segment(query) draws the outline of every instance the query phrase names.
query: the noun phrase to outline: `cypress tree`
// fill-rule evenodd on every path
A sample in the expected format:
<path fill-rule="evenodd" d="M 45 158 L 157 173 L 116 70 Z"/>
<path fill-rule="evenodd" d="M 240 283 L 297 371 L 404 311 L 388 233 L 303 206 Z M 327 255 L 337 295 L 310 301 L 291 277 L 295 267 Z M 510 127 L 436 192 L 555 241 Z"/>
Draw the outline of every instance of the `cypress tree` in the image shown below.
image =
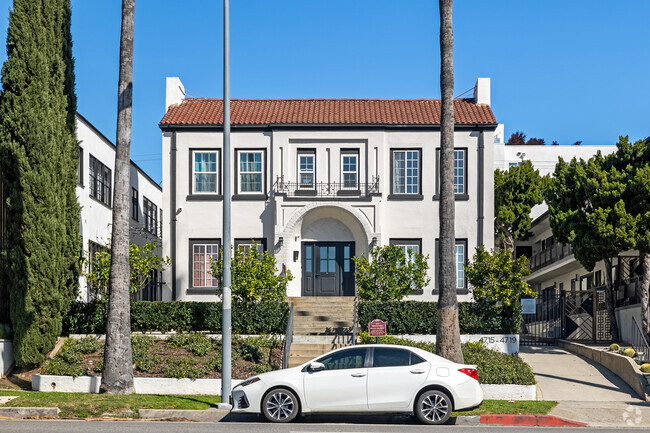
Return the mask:
<path fill-rule="evenodd" d="M 3 91 L 0 100 L 0 165 L 6 198 L 7 218 L 7 241 L 2 270 L 10 289 L 11 319 L 14 330 L 14 349 L 17 366 L 41 364 L 45 353 L 52 349 L 62 329 L 62 318 L 70 302 L 77 294 L 80 268 L 81 248 L 79 207 L 76 198 L 77 168 L 77 143 L 75 133 L 76 98 L 74 94 L 74 76 L 70 27 L 70 0 L 14 0 L 13 9 L 10 13 L 7 40 L 7 59 L 2 69 Z"/>

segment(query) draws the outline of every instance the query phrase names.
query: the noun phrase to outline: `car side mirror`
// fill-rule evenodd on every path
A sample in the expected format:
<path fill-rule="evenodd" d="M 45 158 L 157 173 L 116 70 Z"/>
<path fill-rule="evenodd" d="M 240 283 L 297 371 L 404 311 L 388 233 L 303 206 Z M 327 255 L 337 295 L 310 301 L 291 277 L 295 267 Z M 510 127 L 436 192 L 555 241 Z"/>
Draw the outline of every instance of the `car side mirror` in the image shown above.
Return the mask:
<path fill-rule="evenodd" d="M 309 371 L 311 372 L 315 372 L 325 370 L 326 368 L 324 364 L 319 362 L 314 361 L 309 364 Z"/>

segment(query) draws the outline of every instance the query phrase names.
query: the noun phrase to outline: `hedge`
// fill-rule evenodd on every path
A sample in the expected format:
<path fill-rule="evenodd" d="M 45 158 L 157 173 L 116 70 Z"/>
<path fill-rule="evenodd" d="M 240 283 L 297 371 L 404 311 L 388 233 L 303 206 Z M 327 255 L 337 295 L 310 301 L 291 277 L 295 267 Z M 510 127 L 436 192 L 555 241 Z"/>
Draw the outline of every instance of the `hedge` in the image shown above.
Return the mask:
<path fill-rule="evenodd" d="M 387 334 L 435 334 L 437 326 L 437 304 L 432 302 L 412 301 L 361 301 L 357 309 L 360 327 L 362 330 L 367 328 L 367 324 L 375 318 L 387 322 Z M 484 301 L 459 303 L 459 321 L 461 334 L 512 334 L 519 333 L 521 316 L 519 304 L 509 307 L 496 306 L 492 303 Z"/>
<path fill-rule="evenodd" d="M 135 332 L 203 331 L 221 333 L 222 306 L 220 302 L 186 302 L 174 301 L 162 302 L 136 301 L 131 303 L 131 329 Z M 283 302 L 269 302 L 247 303 L 232 301 L 232 324 L 233 334 L 285 334 L 288 318 L 288 305 Z M 63 324 L 63 333 L 67 335 L 72 334 L 105 334 L 106 325 L 107 303 L 101 300 L 88 303 L 73 301 Z"/>

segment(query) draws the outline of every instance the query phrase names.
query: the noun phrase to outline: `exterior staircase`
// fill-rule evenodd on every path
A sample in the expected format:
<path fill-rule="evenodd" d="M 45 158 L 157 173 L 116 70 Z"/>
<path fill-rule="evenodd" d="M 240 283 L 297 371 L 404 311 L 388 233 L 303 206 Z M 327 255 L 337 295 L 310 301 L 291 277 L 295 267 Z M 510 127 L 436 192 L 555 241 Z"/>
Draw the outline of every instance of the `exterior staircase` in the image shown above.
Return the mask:
<path fill-rule="evenodd" d="M 354 298 L 350 297 L 298 297 L 286 299 L 294 304 L 294 315 L 293 338 L 290 351 L 289 367 L 294 367 L 334 349 L 350 345 L 352 341 L 354 310 Z"/>

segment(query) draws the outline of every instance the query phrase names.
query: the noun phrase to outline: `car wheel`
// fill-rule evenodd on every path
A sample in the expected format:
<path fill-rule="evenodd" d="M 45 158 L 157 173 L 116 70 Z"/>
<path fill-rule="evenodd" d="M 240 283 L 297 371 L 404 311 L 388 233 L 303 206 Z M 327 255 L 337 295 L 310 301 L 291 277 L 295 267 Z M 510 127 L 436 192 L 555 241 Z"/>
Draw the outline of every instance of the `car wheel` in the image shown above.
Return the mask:
<path fill-rule="evenodd" d="M 268 421 L 276 423 L 285 423 L 290 422 L 298 415 L 299 407 L 298 400 L 294 393 L 284 388 L 278 388 L 272 390 L 265 395 L 262 402 L 262 412 Z"/>
<path fill-rule="evenodd" d="M 452 409 L 451 400 L 445 392 L 437 390 L 430 390 L 421 394 L 418 399 L 416 404 L 415 413 L 417 417 L 422 423 L 429 424 L 443 424 L 451 417 Z"/>

